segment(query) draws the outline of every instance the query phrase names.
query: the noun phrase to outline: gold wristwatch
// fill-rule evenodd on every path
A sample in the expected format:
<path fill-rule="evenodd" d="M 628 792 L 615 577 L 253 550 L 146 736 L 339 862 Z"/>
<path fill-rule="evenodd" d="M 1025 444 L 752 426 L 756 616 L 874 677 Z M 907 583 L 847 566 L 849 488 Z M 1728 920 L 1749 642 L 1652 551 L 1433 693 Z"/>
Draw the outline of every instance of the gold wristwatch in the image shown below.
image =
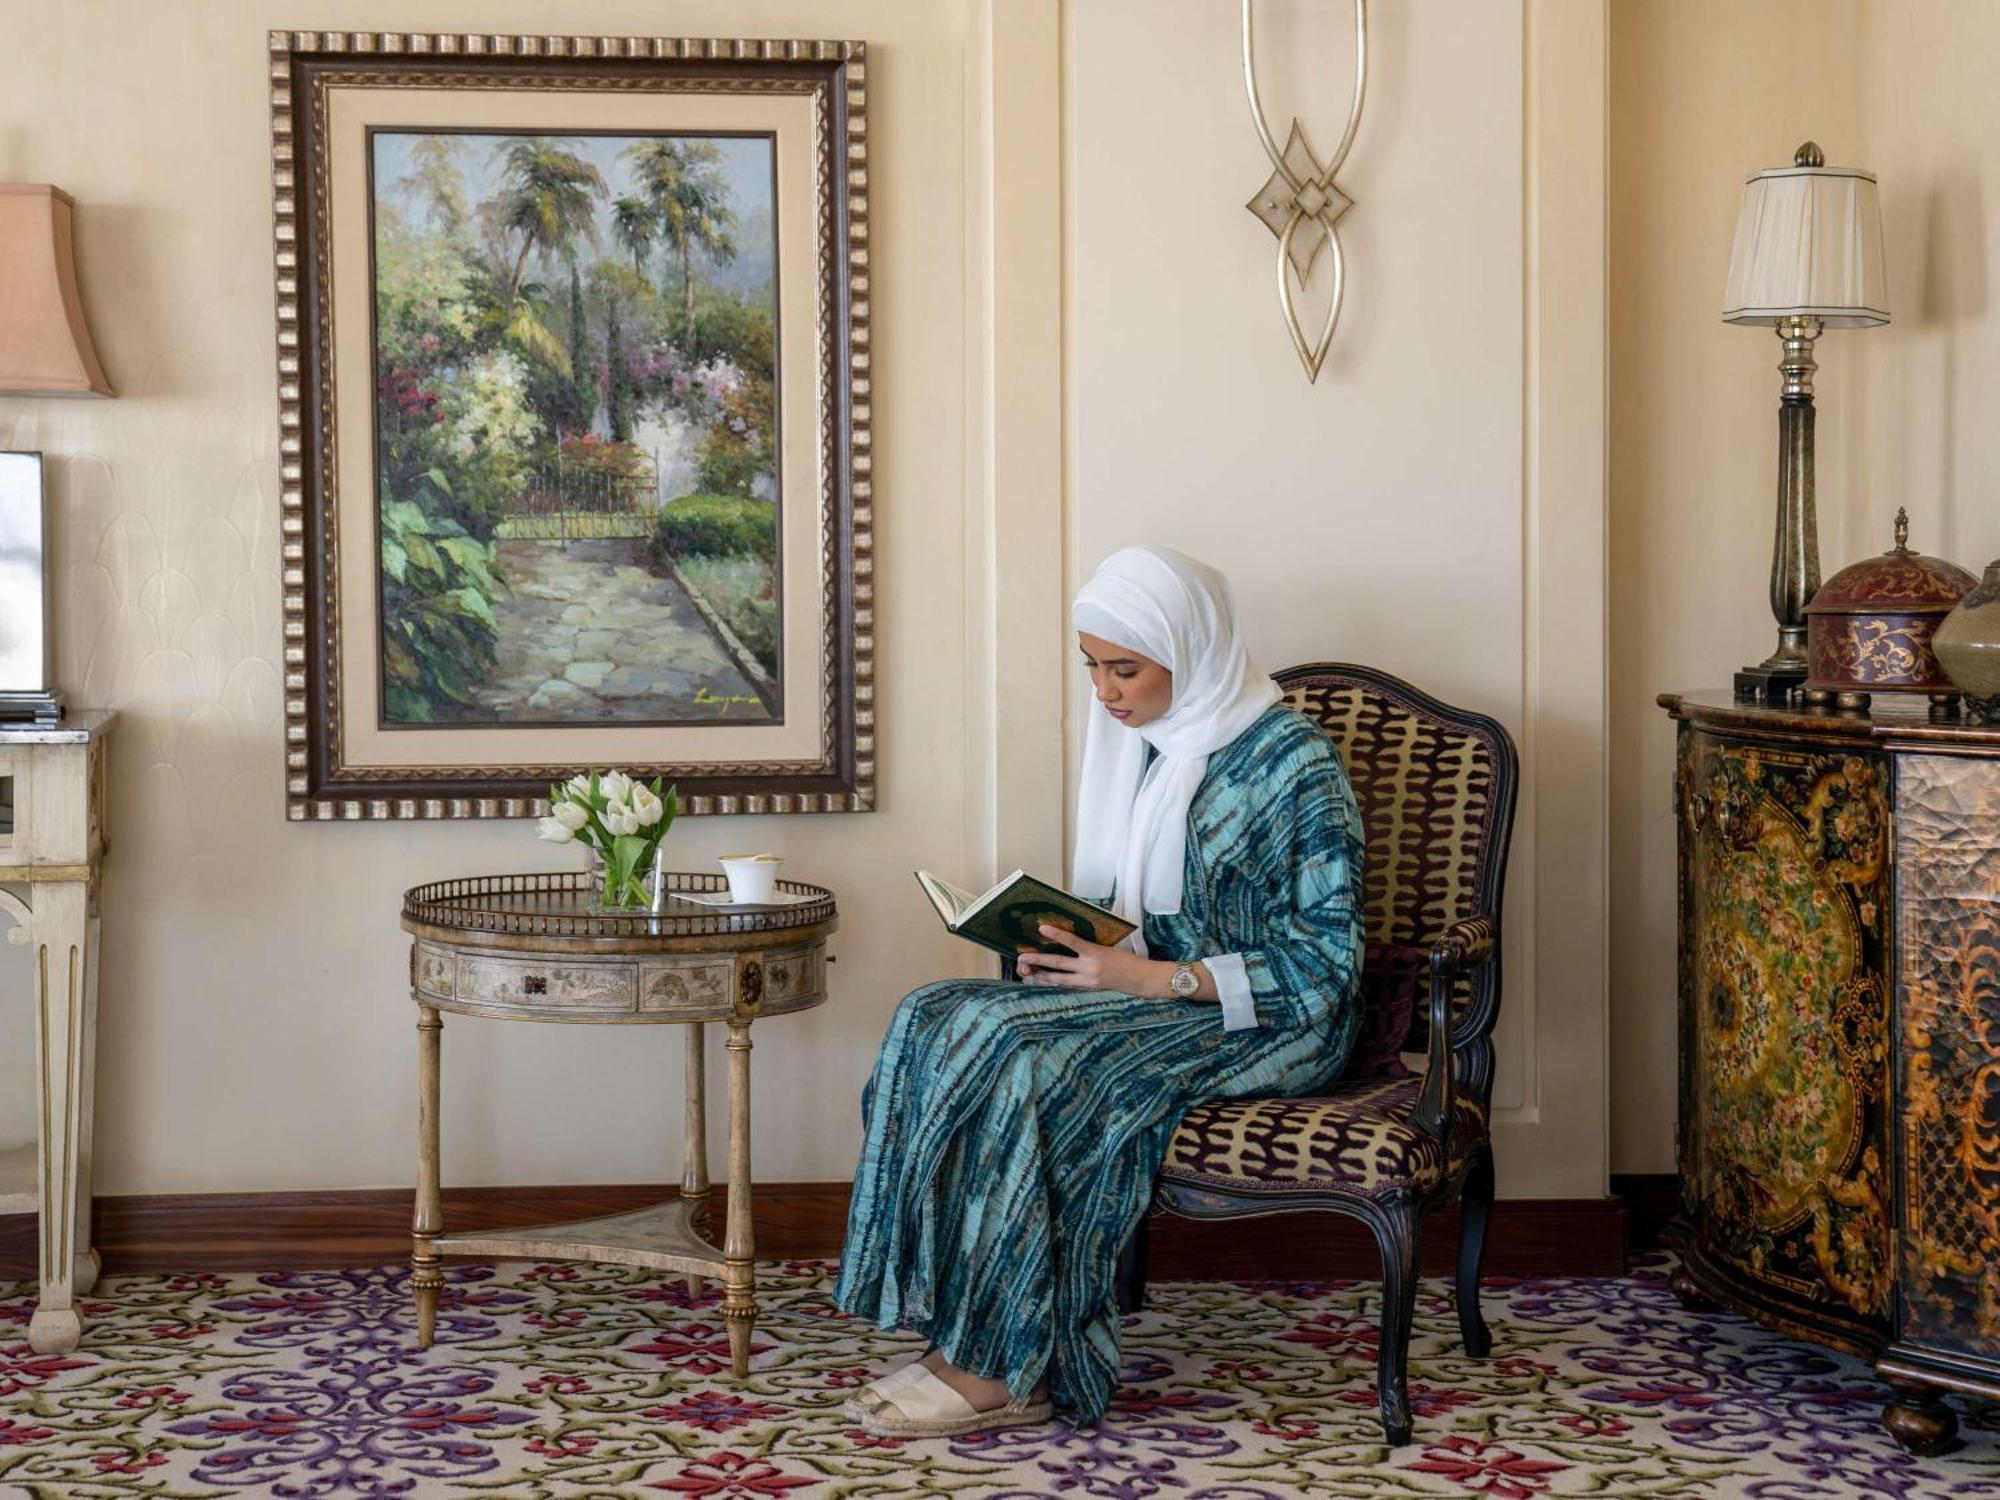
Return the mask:
<path fill-rule="evenodd" d="M 1170 980 L 1170 989 L 1175 996 L 1182 998 L 1190 998 L 1196 995 L 1201 984 L 1193 962 L 1183 961 L 1177 963 L 1175 971 Z"/>

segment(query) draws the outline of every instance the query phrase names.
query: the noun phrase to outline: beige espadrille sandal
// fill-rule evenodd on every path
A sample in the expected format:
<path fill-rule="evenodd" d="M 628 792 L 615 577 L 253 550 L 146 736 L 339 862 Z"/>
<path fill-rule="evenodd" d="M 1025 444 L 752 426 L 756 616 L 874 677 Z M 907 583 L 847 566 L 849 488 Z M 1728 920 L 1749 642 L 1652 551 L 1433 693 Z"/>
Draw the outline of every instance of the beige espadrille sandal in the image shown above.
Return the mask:
<path fill-rule="evenodd" d="M 866 1384 L 846 1399 L 841 1408 L 843 1413 L 856 1419 L 881 1406 L 903 1387 L 914 1382 L 917 1376 L 927 1373 L 921 1355 L 918 1359 Z"/>
<path fill-rule="evenodd" d="M 1050 1420 L 1053 1405 L 1046 1399 L 1017 1398 L 998 1408 L 981 1412 L 942 1379 L 920 1364 L 921 1377 L 899 1385 L 883 1401 L 861 1414 L 862 1427 L 872 1435 L 905 1439 L 954 1436 L 984 1430 L 1036 1424 Z"/>

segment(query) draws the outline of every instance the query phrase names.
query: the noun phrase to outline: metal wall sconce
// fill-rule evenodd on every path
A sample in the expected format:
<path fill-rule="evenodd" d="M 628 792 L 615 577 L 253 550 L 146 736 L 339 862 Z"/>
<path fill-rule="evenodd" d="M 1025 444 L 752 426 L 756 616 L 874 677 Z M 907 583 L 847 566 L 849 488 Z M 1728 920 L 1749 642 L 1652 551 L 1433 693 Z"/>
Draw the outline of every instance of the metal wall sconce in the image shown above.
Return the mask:
<path fill-rule="evenodd" d="M 1274 169 L 1271 177 L 1245 206 L 1278 237 L 1277 286 L 1280 308 L 1309 382 L 1314 382 L 1330 347 L 1340 314 L 1345 287 L 1344 260 L 1336 223 L 1353 202 L 1334 182 L 1353 142 L 1364 104 L 1367 64 L 1367 0 L 1355 0 L 1355 76 L 1351 108 L 1340 144 L 1323 167 L 1309 144 L 1297 119 L 1293 119 L 1285 148 L 1281 152 L 1265 116 L 1255 70 L 1253 35 L 1253 0 L 1242 0 L 1242 41 L 1245 84 L 1253 122 Z M 1323 250 L 1330 250 L 1332 281 L 1326 312 L 1316 336 L 1309 338 L 1300 315 L 1293 282 L 1303 291 Z"/>

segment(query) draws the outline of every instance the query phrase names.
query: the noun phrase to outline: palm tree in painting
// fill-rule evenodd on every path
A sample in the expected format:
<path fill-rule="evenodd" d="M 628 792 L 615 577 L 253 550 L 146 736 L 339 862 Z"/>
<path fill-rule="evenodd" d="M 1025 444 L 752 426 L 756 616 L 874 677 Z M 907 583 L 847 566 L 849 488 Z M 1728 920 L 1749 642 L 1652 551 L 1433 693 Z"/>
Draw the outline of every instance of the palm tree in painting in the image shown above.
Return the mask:
<path fill-rule="evenodd" d="M 657 212 L 646 200 L 629 195 L 622 195 L 613 202 L 611 217 L 614 236 L 632 257 L 634 273 L 643 277 L 646 259 L 650 255 L 659 221 Z"/>
<path fill-rule="evenodd" d="M 654 138 L 630 148 L 636 180 L 654 212 L 659 234 L 678 254 L 681 270 L 685 349 L 691 356 L 695 343 L 695 287 L 693 257 L 697 248 L 719 263 L 735 257 L 734 216 L 728 206 L 729 189 L 720 177 L 720 153 L 712 142 Z"/>
<path fill-rule="evenodd" d="M 419 135 L 410 150 L 414 169 L 407 183 L 428 205 L 440 228 L 448 238 L 459 233 L 468 217 L 463 177 L 457 165 L 459 138 L 451 133 Z"/>
<path fill-rule="evenodd" d="M 508 276 L 500 307 L 506 333 L 517 345 L 566 377 L 572 373 L 569 351 L 550 328 L 547 289 L 523 280 L 529 256 L 538 250 L 550 257 L 573 258 L 576 239 L 598 243 L 594 199 L 608 193 L 599 169 L 547 137 L 522 137 L 509 140 L 503 151 L 504 176 L 495 206 L 502 230 L 520 236 L 520 243 Z"/>
<path fill-rule="evenodd" d="M 511 304 L 520 290 L 527 259 L 537 249 L 551 256 L 564 255 L 579 236 L 596 244 L 596 228 L 593 199 L 608 193 L 599 169 L 544 136 L 510 139 L 504 151 L 504 177 L 500 200 L 500 219 L 506 229 L 522 236 L 506 289 L 506 301 Z"/>

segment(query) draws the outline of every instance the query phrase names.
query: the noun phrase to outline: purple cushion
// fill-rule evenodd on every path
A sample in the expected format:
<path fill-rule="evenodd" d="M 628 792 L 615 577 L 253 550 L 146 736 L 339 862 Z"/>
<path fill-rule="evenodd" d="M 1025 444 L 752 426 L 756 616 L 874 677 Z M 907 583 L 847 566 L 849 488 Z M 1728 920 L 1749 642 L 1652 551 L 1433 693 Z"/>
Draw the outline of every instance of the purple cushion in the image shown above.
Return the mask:
<path fill-rule="evenodd" d="M 1400 1058 L 1428 973 L 1428 950 L 1410 946 L 1370 941 L 1366 944 L 1359 988 L 1362 1009 L 1360 1027 L 1343 1078 L 1402 1078 L 1410 1075 Z"/>

